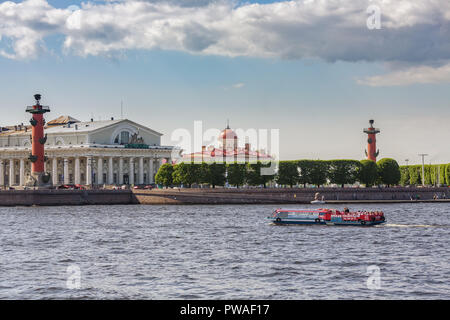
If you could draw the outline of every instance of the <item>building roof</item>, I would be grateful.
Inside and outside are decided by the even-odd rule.
[[[71,123],[76,123],[80,122],[80,121],[70,116],[61,116],[48,122],[47,125],[50,126],[61,125],[65,125]]]
[[[45,133],[48,134],[72,133],[83,132],[91,132],[120,122],[125,120],[106,120],[102,121],[79,122],[75,123],[67,123],[66,125],[52,126],[45,128]]]
[[[151,132],[162,137],[162,134],[156,131],[126,119],[112,120],[106,120],[82,122],[70,116],[62,116],[48,122],[44,132],[47,134],[59,134],[82,133],[86,133],[91,132],[108,127],[121,122],[127,121],[143,129]],[[13,126],[1,127],[0,136],[5,136],[31,134],[32,128],[31,126]]]
[[[9,136],[16,135],[31,134],[31,126],[18,125],[16,126],[10,126],[0,127],[0,136]]]

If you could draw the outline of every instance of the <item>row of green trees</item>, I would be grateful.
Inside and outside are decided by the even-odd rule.
[[[194,184],[209,184],[214,188],[217,186],[224,186],[227,180],[229,184],[239,187],[245,184],[252,185],[262,185],[266,187],[267,183],[274,179],[274,175],[262,175],[261,171],[263,167],[271,166],[269,164],[258,163],[243,164],[239,163],[232,164],[214,163],[204,163],[200,164],[194,163],[182,163],[174,165],[170,164],[163,164],[158,171],[155,178],[156,183],[164,186],[179,185],[184,185],[190,187]]]
[[[450,185],[450,164],[440,164],[436,165],[425,165],[424,169],[425,173],[425,184],[428,185]],[[422,165],[411,165],[409,166],[401,166],[400,169],[401,173],[401,177],[400,184],[404,186],[407,185],[417,185],[422,184]]]
[[[182,185],[190,187],[194,184],[208,184],[213,187],[225,185],[226,181],[231,185],[238,187],[245,185],[265,186],[272,181],[284,186],[309,185],[321,186],[330,183],[342,186],[359,182],[367,186],[382,184],[390,186],[395,185],[416,185],[421,184],[421,166],[400,167],[394,159],[385,158],[376,162],[369,160],[358,161],[354,160],[311,160],[279,161],[277,172],[269,175],[262,175],[261,171],[265,167],[270,167],[271,163],[263,163],[259,162],[246,164],[238,163],[227,164],[217,163],[205,163],[199,164],[195,163],[165,164],[160,168],[156,176],[156,183],[166,186],[177,185]],[[439,170],[434,166],[426,166],[426,184],[435,184],[436,179],[434,173],[440,170],[440,184],[450,184],[450,165],[441,165]]]
[[[352,184],[359,182],[367,186],[371,186],[376,184],[395,185],[399,183],[401,176],[398,163],[393,159],[386,158],[376,162],[369,160],[358,161],[356,160],[308,160],[286,161],[281,161],[276,179],[278,184],[293,186],[299,184],[308,185],[306,184],[315,185],[319,187],[327,183],[341,185],[343,188],[345,184]]]

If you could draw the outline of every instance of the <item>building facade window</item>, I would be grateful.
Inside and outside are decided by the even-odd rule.
[[[115,137],[114,142],[116,144],[122,144],[120,145],[128,144],[130,141],[130,132],[126,131],[123,131]]]
[[[129,132],[123,131],[125,132],[121,132],[121,142],[122,144],[126,144],[130,142],[129,141],[130,136]]]

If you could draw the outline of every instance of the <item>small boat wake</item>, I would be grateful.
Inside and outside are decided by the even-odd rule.
[[[382,227],[389,227],[408,228],[450,228],[450,225],[430,225],[412,224],[386,224]]]

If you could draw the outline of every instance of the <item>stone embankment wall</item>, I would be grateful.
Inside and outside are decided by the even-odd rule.
[[[46,190],[10,190],[6,191],[0,191],[0,206],[30,206],[34,205],[47,206],[84,205],[103,205],[128,204],[133,203],[133,198],[132,193],[128,190]]]
[[[306,188],[266,189],[187,189],[147,190],[134,190],[135,203],[148,204],[267,204],[310,203],[314,198],[317,191],[328,202],[369,202],[409,202],[413,199],[422,201],[425,200],[433,200],[436,194],[441,200],[443,198],[450,199],[450,188],[357,188],[322,188],[318,189]]]
[[[322,188],[318,189],[308,188],[266,189],[228,189],[219,188],[215,189],[174,189],[152,190],[40,190],[36,191],[30,190],[18,190],[0,191],[0,206],[29,206],[33,205],[50,206],[79,205],[105,205],[128,204],[290,204],[310,203],[314,198],[316,191],[329,203],[358,202],[411,202],[411,198],[415,201],[432,201],[435,196],[439,197],[440,201],[450,201],[450,188],[348,188],[344,189],[338,188]]]

